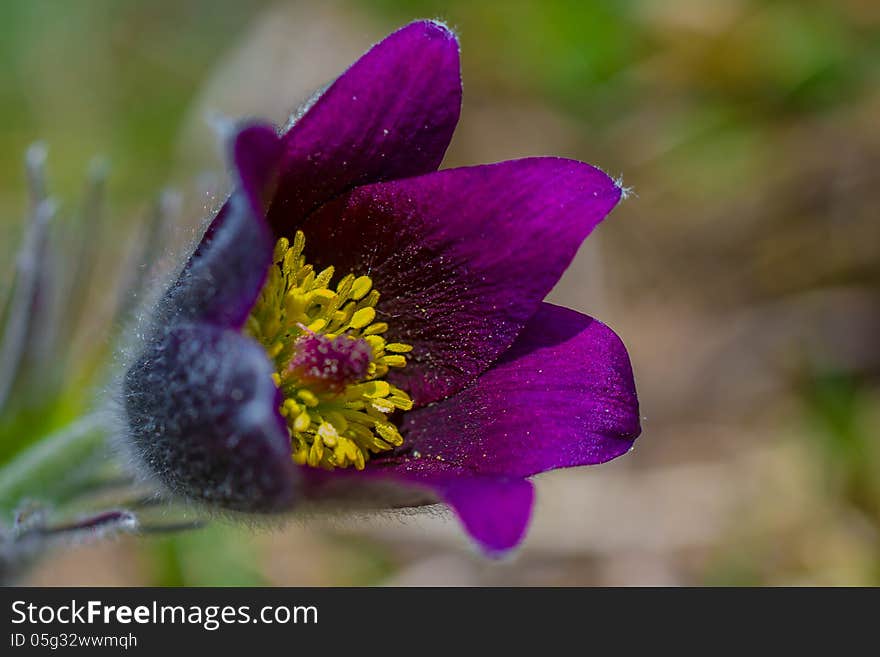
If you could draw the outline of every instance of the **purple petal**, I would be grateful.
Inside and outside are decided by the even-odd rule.
[[[269,208],[277,188],[279,167],[283,153],[283,144],[274,127],[266,124],[255,123],[243,127],[237,134],[232,146],[232,159],[242,188],[250,202],[255,215],[263,217]]]
[[[282,144],[273,127],[255,122],[240,129],[230,145],[230,157],[237,175],[236,185],[239,191],[226,201],[211,222],[179,278],[171,288],[157,310],[160,325],[180,320],[203,321],[231,328],[240,327],[244,322],[264,283],[274,247],[274,237],[263,218],[276,188]]]
[[[518,545],[524,536],[530,520],[534,497],[534,488],[531,482],[521,479],[511,479],[492,477],[471,477],[453,479],[443,483],[438,483],[438,491],[443,499],[454,511],[471,537],[490,555],[499,555]]]
[[[603,463],[628,451],[640,432],[639,409],[629,357],[620,339],[606,325],[574,311],[544,303],[509,351],[470,387],[448,400],[405,414],[401,428],[406,452],[384,459],[392,469],[408,471],[414,463],[421,469],[445,471],[451,465],[474,473],[524,477],[555,468]],[[370,467],[381,466],[383,459],[378,459]]]
[[[450,30],[437,21],[419,21],[411,24],[390,35],[366,53],[329,87],[283,137],[285,150],[281,167],[282,177],[269,220],[278,234],[291,233],[306,214],[317,206],[357,185],[426,173],[437,169],[449,144],[460,113],[461,87],[458,40]]]
[[[274,243],[274,237],[265,222],[265,216],[277,188],[278,180],[278,169],[284,145],[273,127],[264,123],[250,123],[240,128],[229,145],[228,152],[229,165],[233,172],[235,189],[244,195],[246,203],[241,205],[242,212],[247,206],[261,224],[257,229]],[[194,253],[192,258],[199,258],[229,217],[229,204],[234,200],[228,199],[213,218]]]
[[[392,508],[418,506],[442,501],[451,507],[467,532],[489,556],[498,556],[519,544],[524,536],[530,520],[534,496],[533,485],[525,479],[502,476],[480,475],[439,462],[434,463],[411,461],[398,467],[370,467],[361,473],[348,470],[324,471],[305,469],[303,473],[303,492],[306,497],[321,501],[334,500],[356,507],[376,507]]]
[[[278,410],[280,399],[271,378],[272,368],[262,348],[256,343],[237,332],[203,324],[183,324],[170,327],[157,335],[126,374],[124,382],[124,399],[131,445],[150,474],[177,495],[241,511],[268,512],[286,508],[294,501],[298,470],[292,462],[288,432]]]
[[[272,258],[274,241],[265,222],[253,213],[249,202],[240,194],[235,194],[224,204],[178,279],[171,287],[156,310],[156,326],[163,326],[182,321],[198,321],[228,328],[240,328],[246,319],[265,281]]]
[[[304,496],[321,499],[334,498],[363,503],[364,499],[389,506],[412,506],[440,499],[451,506],[470,535],[489,553],[498,553],[517,545],[524,535],[531,512],[533,488],[524,478],[554,468],[601,463],[627,452],[640,432],[638,404],[629,357],[620,339],[605,325],[575,311],[543,303],[504,357],[475,381],[473,385],[450,399],[404,414],[401,429],[404,436],[404,450],[387,457],[375,457],[364,472],[339,471],[327,472],[308,469],[303,472]],[[429,491],[432,497],[426,500],[418,491]]]
[[[414,345],[409,364],[395,379],[420,405],[444,398],[468,384],[507,349],[570,262],[583,240],[619,201],[620,189],[606,174],[588,164],[559,158],[533,158],[488,165],[440,171],[421,177],[361,187],[314,212],[303,225],[306,236],[306,257],[319,268],[334,264],[338,273],[370,274],[381,297],[378,309],[390,326],[389,339]]]

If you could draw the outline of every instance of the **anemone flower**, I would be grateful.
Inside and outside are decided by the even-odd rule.
[[[123,392],[129,441],[149,474],[175,495],[217,507],[248,513],[278,512],[320,502],[371,507],[446,502],[485,553],[498,554],[520,543],[530,518],[534,494],[529,477],[551,469],[601,463],[627,452],[640,432],[638,405],[629,358],[621,341],[608,327],[583,314],[543,302],[589,233],[621,199],[622,187],[600,170],[577,161],[547,156],[437,171],[461,111],[459,43],[447,26],[422,20],[402,28],[373,47],[282,130],[255,122],[239,128],[229,142],[237,186],[156,308],[142,348],[124,375]]]

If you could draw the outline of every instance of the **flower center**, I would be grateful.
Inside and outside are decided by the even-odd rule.
[[[290,431],[294,462],[329,469],[352,466],[362,470],[372,454],[388,451],[402,444],[402,436],[388,417],[397,410],[411,410],[412,402],[406,392],[384,380],[390,367],[404,367],[411,345],[386,342],[382,335],[388,328],[387,323],[375,321],[379,295],[368,276],[344,276],[331,290],[334,268],[330,266],[317,274],[304,258],[305,235],[299,230],[291,243],[287,238],[279,239],[275,247],[273,261],[264,287],[246,323],[245,332],[263,345],[275,365],[273,379],[284,397],[280,410]]]

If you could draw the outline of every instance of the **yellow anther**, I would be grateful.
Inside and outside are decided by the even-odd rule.
[[[284,256],[280,264],[282,274],[286,275],[290,275],[294,270],[298,268],[297,257],[292,251],[288,251]]]
[[[369,398],[384,397],[388,396],[391,391],[391,386],[386,381],[380,380],[375,380],[364,384],[360,387],[363,391],[363,395]]]
[[[320,465],[324,452],[324,444],[322,440],[315,440],[311,445],[308,457],[308,464],[313,467],[317,467]]]
[[[393,445],[398,446],[402,444],[403,440],[396,427],[389,423],[385,423],[377,422],[375,426],[377,433],[386,441]]]
[[[325,269],[318,274],[313,284],[313,288],[325,288],[329,283],[334,273],[334,267],[330,266]]]
[[[351,296],[352,287],[355,280],[354,274],[348,274],[340,280],[337,284],[336,289],[337,293],[344,297],[348,297]]]
[[[375,290],[371,290],[364,300],[362,300],[359,305],[363,307],[364,306],[375,306],[378,302],[380,294]]]
[[[411,398],[400,390],[395,388],[394,394],[388,397],[387,401],[394,405],[398,409],[405,411],[412,410],[413,404]]]
[[[287,238],[281,237],[277,242],[274,249],[273,254],[273,262],[281,262],[285,256],[289,251],[289,242]]]
[[[347,327],[349,321],[354,313],[354,308],[353,304],[348,304],[341,310],[334,312],[331,322],[335,325],[339,325],[345,327]]]
[[[303,412],[295,417],[292,427],[294,431],[299,432],[305,432],[309,427],[311,423],[310,416],[309,418],[308,413]]]
[[[337,297],[336,293],[326,288],[321,288],[313,291],[311,294],[312,301],[316,303],[328,303],[334,301]]]
[[[322,468],[347,467],[364,468],[371,455],[389,450],[403,443],[403,438],[389,418],[394,412],[411,410],[413,404],[407,393],[383,379],[390,367],[404,367],[411,346],[396,342],[387,344],[382,335],[390,328],[386,322],[376,322],[376,306],[380,297],[369,276],[345,275],[333,286],[334,267],[327,267],[318,273],[304,259],[305,235],[298,230],[292,239],[280,238],[275,245],[272,266],[260,296],[246,322],[244,332],[264,346],[275,367],[271,378],[284,397],[279,410],[290,432],[292,458],[296,464]],[[339,339],[359,341],[369,349],[353,348],[351,352],[369,361],[340,362],[348,350],[330,344]],[[302,349],[315,349],[316,341],[299,340],[308,335],[321,337],[317,343],[329,349],[311,355]],[[343,377],[332,385],[323,383],[322,377]],[[359,372],[355,380],[345,379],[350,371]]]
[[[372,408],[385,414],[389,414],[394,412],[395,408],[394,404],[390,402],[390,400],[380,398],[372,401],[371,404]]]
[[[350,327],[357,329],[362,329],[371,323],[375,317],[376,313],[374,308],[368,306],[355,312],[350,321]]]
[[[299,404],[297,404],[295,400],[291,399],[285,399],[282,405],[281,410],[282,415],[288,417],[296,417],[303,411]]]
[[[310,303],[311,297],[301,293],[299,289],[288,292],[284,299],[284,311],[287,317],[304,317],[306,309]]]
[[[319,427],[316,434],[327,447],[333,447],[336,445],[339,438],[339,434],[335,426],[327,422],[322,422]]]
[[[361,276],[354,280],[351,290],[351,297],[355,300],[360,300],[369,292],[372,286],[372,281],[370,277],[366,276]]]
[[[364,339],[369,345],[373,351],[374,354],[381,354],[385,349],[386,344],[384,339],[380,336],[374,335],[364,336]]]
[[[325,328],[327,324],[327,320],[322,318],[314,321],[310,323],[307,327],[310,332],[317,333],[321,331]]]

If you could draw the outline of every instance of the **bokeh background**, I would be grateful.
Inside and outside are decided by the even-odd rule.
[[[55,317],[56,342],[77,344],[77,367],[65,366],[60,398],[46,392],[62,365],[48,357],[29,371],[33,390],[0,419],[0,459],[82,410],[119,327],[112,318],[117,272],[143,278],[149,271],[131,265],[130,253],[143,241],[143,226],[164,206],[171,244],[187,245],[223,186],[223,166],[207,117],[255,115],[283,122],[292,109],[387,32],[417,17],[445,19],[461,37],[465,94],[462,119],[444,167],[555,153],[598,164],[635,191],[589,239],[550,299],[596,316],[613,326],[630,348],[642,405],[644,433],[632,453],[608,465],[549,473],[537,478],[538,503],[531,531],[520,552],[501,563],[481,560],[448,515],[307,520],[271,529],[224,525],[172,536],[130,537],[58,549],[23,578],[26,584],[543,585],[880,585],[880,32],[880,3],[872,0],[611,0],[301,2],[269,0],[2,0],[0,19],[0,295],[7,287],[28,204],[21,156],[38,139],[49,145],[49,183],[75,233],[91,230],[88,281],[73,292],[86,306],[85,318]],[[83,185],[95,155],[109,162],[101,231],[78,217],[90,201]]]

